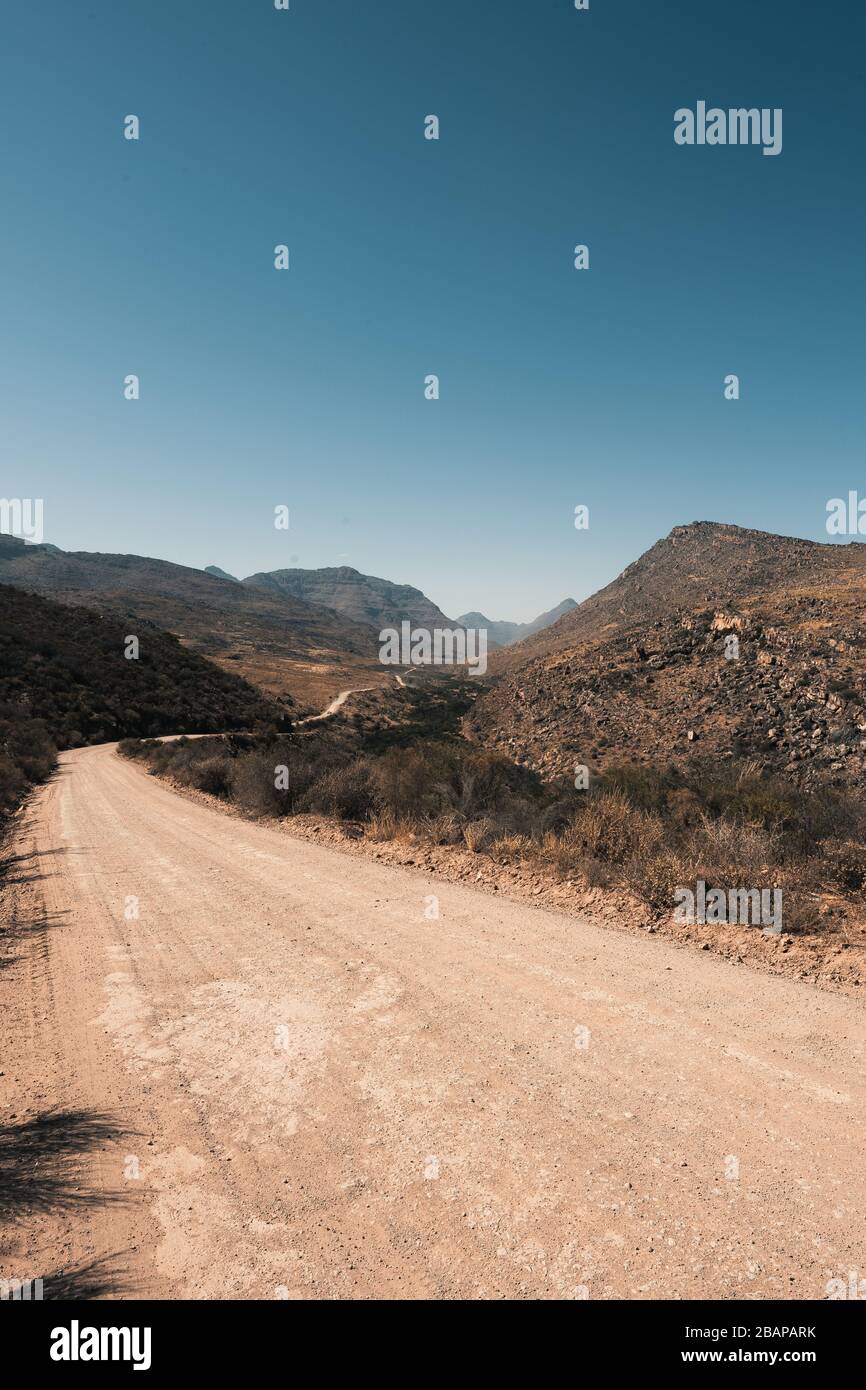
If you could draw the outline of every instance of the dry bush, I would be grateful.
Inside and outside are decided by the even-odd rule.
[[[562,835],[548,831],[539,842],[524,840],[523,858],[531,857],[552,868],[562,877],[579,877],[587,887],[609,886],[613,877],[610,865],[586,850],[585,845],[580,836],[575,834],[573,827],[569,827]]]
[[[866,842],[866,795],[860,790],[847,789],[841,792],[835,789],[819,788],[804,798],[804,814],[805,830],[812,844],[817,840]]]
[[[848,892],[862,892],[866,886],[866,844],[847,839],[845,840],[826,840],[821,843],[820,850],[837,885]]]
[[[473,853],[482,853],[493,841],[493,828],[489,820],[484,819],[465,823],[462,832],[464,845]]]
[[[365,819],[374,806],[374,795],[368,766],[365,762],[359,761],[330,769],[320,778],[300,797],[295,806],[297,810],[359,821]]]
[[[429,819],[423,823],[426,837],[435,845],[454,845],[462,843],[464,822],[459,816],[452,812],[446,812]]]
[[[401,829],[404,823],[400,822],[391,810],[372,812],[367,820],[364,830],[366,838],[375,842],[386,842],[402,838]]]
[[[793,870],[785,870],[774,879],[774,886],[782,889],[782,930],[787,933],[813,933],[824,925],[821,917],[818,866],[812,861]]]
[[[641,765],[622,764],[609,766],[605,771],[602,781],[605,789],[619,793],[629,804],[637,809],[647,811],[662,811],[666,805],[669,783],[669,777],[654,769]]]
[[[423,820],[451,813],[465,821],[484,819],[514,809],[516,788],[520,780],[520,771],[500,755],[473,748],[441,744],[423,744],[410,748],[393,748],[368,761],[377,809],[389,809],[400,818]]]
[[[540,841],[529,842],[532,857],[552,867],[563,877],[580,872],[582,863],[587,857],[583,843],[569,831],[559,834],[549,831],[542,836]]]
[[[232,761],[226,756],[218,755],[194,762],[187,768],[187,779],[192,786],[204,792],[221,797],[226,797],[232,787]]]
[[[587,798],[583,807],[562,835],[563,843],[571,848],[576,857],[587,855],[610,864],[623,864],[636,855],[648,855],[664,839],[664,829],[660,820],[632,806],[625,796],[615,791],[602,791]]]
[[[127,738],[118,743],[118,754],[131,760],[142,759],[150,756],[154,746],[154,740],[142,740],[134,738]]]
[[[391,749],[371,762],[370,779],[373,798],[378,811],[390,811],[398,820],[421,817],[427,814],[435,814],[439,807],[440,798],[436,788],[436,768],[422,751],[415,749]]]
[[[700,822],[703,812],[700,798],[693,789],[685,787],[673,788],[668,794],[666,810],[667,816],[675,832],[679,832],[695,825]]]
[[[509,809],[508,818],[512,825],[526,830],[542,842],[552,835],[557,836],[566,832],[574,818],[576,810],[575,794],[572,789],[565,795],[555,793],[549,804],[540,806],[529,801],[512,803]]]
[[[676,889],[686,887],[695,891],[699,880],[704,882],[707,890],[720,889],[727,895],[731,890],[782,890],[783,929],[787,931],[813,930],[819,921],[818,894],[820,883],[820,863],[814,858],[804,858],[791,867],[781,863],[782,832],[735,820],[702,818],[700,824],[678,842],[662,844],[648,855],[635,854],[623,868],[624,881],[634,893],[658,911],[673,910]]]
[[[771,866],[779,861],[780,835],[756,825],[725,819],[711,820],[705,815],[687,838],[685,847],[689,858],[693,860],[697,869],[697,875],[708,883],[724,888],[767,883]]]
[[[0,753],[0,816],[14,809],[23,796],[28,786],[28,781],[19,765],[11,757],[4,753]]]
[[[280,762],[272,753],[254,752],[238,758],[234,765],[231,782],[232,799],[241,809],[254,816],[286,816],[291,807],[291,773],[289,790],[278,790],[276,786],[276,769]]]
[[[513,861],[528,858],[533,847],[531,839],[526,835],[515,832],[508,832],[503,834],[496,835],[489,847],[489,852],[502,861]]]
[[[695,882],[691,864],[674,850],[661,848],[647,854],[633,856],[624,867],[624,880],[628,888],[638,897],[656,910],[661,911],[673,908],[675,888],[682,886],[687,886]]]
[[[169,775],[185,785],[192,785],[191,770],[194,762],[200,762],[213,755],[213,744],[207,740],[195,741],[185,738],[164,742],[154,740],[150,742],[147,758],[151,771],[157,775]]]
[[[591,855],[585,855],[578,866],[578,870],[589,888],[609,886],[612,880],[612,875],[609,867]]]

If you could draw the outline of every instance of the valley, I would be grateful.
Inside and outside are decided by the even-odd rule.
[[[3,1269],[38,1268],[46,1289],[107,1298],[819,1298],[854,1258],[856,1189],[833,1181],[832,1153],[852,1144],[862,1101],[856,1063],[866,1043],[859,998],[866,981],[866,681],[860,620],[866,571],[859,552],[701,522],[674,530],[605,588],[520,640],[490,650],[486,675],[432,665],[398,671],[378,661],[375,627],[275,584],[250,583],[139,557],[88,555],[0,543],[5,625],[0,635],[0,711],[8,824],[1,870],[0,1000],[11,1031],[0,1090],[19,1115],[3,1142],[39,1153],[44,1200],[15,1192]],[[384,603],[423,605],[421,591],[359,576],[345,582]],[[140,635],[138,661],[123,658],[129,627]],[[815,1177],[807,1194],[798,1181],[805,1154]],[[678,1129],[669,1128],[671,1077],[676,1084]],[[345,602],[326,574],[317,596]]]

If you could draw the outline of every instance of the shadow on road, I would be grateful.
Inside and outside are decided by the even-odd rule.
[[[8,885],[27,882],[40,881],[52,876],[48,871],[50,864],[40,862],[58,856],[66,856],[70,852],[66,846],[53,849],[6,855],[0,861],[0,889]]]
[[[54,856],[75,853],[68,848],[58,848],[53,850],[35,851],[7,856],[0,860],[0,970],[10,966],[19,956],[16,947],[27,939],[35,937],[56,927],[64,926],[70,911],[47,913],[42,904],[41,896],[35,894],[24,899],[24,907],[16,897],[8,901],[3,891],[14,885],[37,882],[50,877],[50,861]]]
[[[59,1301],[92,1300],[123,1297],[133,1293],[134,1287],[129,1275],[122,1266],[123,1251],[70,1268],[57,1270],[43,1276],[44,1300]]]
[[[116,1204],[126,1199],[126,1192],[90,1188],[82,1182],[80,1159],[131,1132],[106,1114],[76,1110],[49,1110],[19,1122],[0,1126],[0,1220],[13,1221],[36,1213],[94,1205]]]
[[[0,916],[0,970],[7,968],[13,964],[19,955],[18,947],[28,938],[37,937],[55,928],[63,926],[70,915],[70,911],[66,909],[60,912],[47,913],[40,905],[25,914],[19,910],[7,915]]]

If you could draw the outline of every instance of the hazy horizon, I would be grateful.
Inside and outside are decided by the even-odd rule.
[[[450,609],[440,602],[436,594],[429,592],[412,579],[388,573],[383,569],[360,570],[345,560],[316,566],[303,566],[290,563],[272,567],[276,569],[295,569],[310,572],[320,569],[347,567],[370,577],[382,579],[398,585],[408,585],[421,591],[450,617],[455,618],[470,612],[481,612],[491,622],[508,622],[527,623],[559,606],[564,600],[573,599],[579,604],[618,577],[623,569],[617,569],[606,577],[592,590],[579,596],[565,592],[533,612],[518,616],[490,611],[472,602]],[[100,547],[88,553],[103,554],[134,554],[203,571],[210,566],[224,570],[229,576],[240,582],[258,573],[267,573],[261,566],[248,568],[234,568],[217,560],[210,560],[205,564],[194,564],[167,554],[146,554],[140,551],[114,551]],[[844,541],[835,540],[825,532],[823,536],[811,537],[789,533],[763,532],[787,539],[812,541],[819,544],[866,544],[853,537],[846,537]],[[763,529],[717,518],[703,517],[675,522],[674,527],[704,524],[737,527],[740,529],[759,531]],[[657,536],[625,563],[624,568],[665,536]],[[82,551],[80,546],[58,546],[61,550]],[[46,537],[44,544],[57,545],[50,537]]]

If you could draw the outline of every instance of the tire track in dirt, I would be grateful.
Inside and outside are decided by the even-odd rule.
[[[5,1265],[26,1262],[30,1274],[112,1256],[123,1278],[107,1293],[144,1292],[160,1297],[755,1297],[823,1298],[827,1279],[866,1265],[862,1152],[866,1026],[856,1001],[709,957],[347,855],[180,797],[105,746],[63,755],[58,778],[35,796],[16,841],[43,880],[10,887],[17,911],[45,911],[48,929],[23,936],[0,980],[9,1037],[2,1086],[18,1115],[57,1105],[113,1115],[133,1132],[75,1156],[76,1181],[104,1198],[16,1225]],[[45,1018],[46,1048],[27,1048],[27,1017]],[[425,898],[439,897],[439,920],[424,919]],[[124,1177],[131,1155],[141,1176]]]

